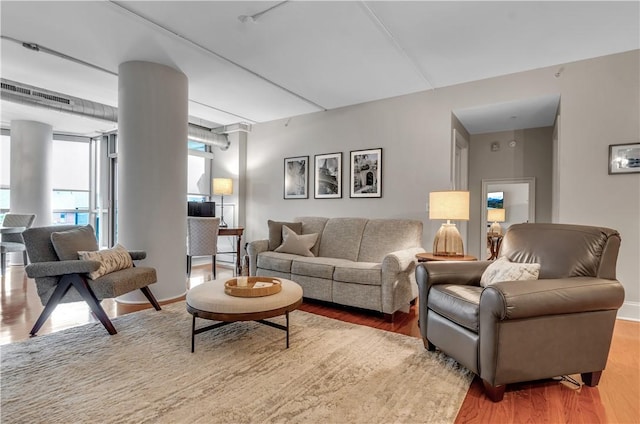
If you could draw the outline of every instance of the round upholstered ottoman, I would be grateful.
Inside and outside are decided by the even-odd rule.
[[[191,351],[194,352],[195,344],[195,335],[207,331],[238,321],[256,321],[266,325],[286,331],[286,347],[289,348],[289,313],[299,307],[302,302],[302,288],[294,282],[286,279],[278,278],[281,283],[281,291],[275,294],[258,297],[239,297],[228,295],[225,291],[225,281],[217,280],[206,282],[189,290],[186,297],[187,311],[193,315],[192,326]],[[196,329],[196,318],[220,321],[219,323]],[[264,319],[282,315],[286,315],[286,325],[281,325]]]

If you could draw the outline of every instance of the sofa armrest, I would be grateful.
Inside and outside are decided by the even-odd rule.
[[[418,296],[417,289],[415,282],[415,268],[417,261],[414,255],[425,252],[422,247],[416,247],[388,253],[383,259],[381,266],[381,279],[382,312],[391,314],[398,310],[402,310],[408,312],[410,302]]]
[[[389,253],[383,258],[382,265],[382,273],[395,273],[406,270],[410,267],[414,267],[417,262],[415,254],[422,253],[426,251],[421,247],[412,248]]]
[[[268,239],[262,240],[256,240],[248,243],[246,249],[247,253],[249,257],[249,275],[254,276],[256,275],[257,265],[257,257],[259,253],[263,252],[268,251]]]
[[[89,273],[97,270],[101,264],[99,261],[91,260],[66,260],[64,261],[56,261],[40,262],[28,264],[25,268],[27,275],[31,278],[51,277],[69,274],[84,273]]]
[[[485,319],[494,320],[504,320],[530,318],[551,315],[576,313],[606,310],[618,310],[624,301],[624,288],[618,281],[591,277],[575,277],[573,278],[536,280],[528,281],[508,281],[496,283],[483,290],[480,300],[481,322]]]
[[[130,255],[132,260],[142,260],[146,258],[148,256],[147,255],[146,251],[142,250],[129,250],[128,252]]]

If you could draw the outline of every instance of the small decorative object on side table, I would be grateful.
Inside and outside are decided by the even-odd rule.
[[[497,259],[501,245],[503,237],[501,234],[487,233],[487,245],[490,251],[490,256],[487,260],[492,260]]]
[[[476,261],[477,259],[476,257],[468,255],[454,256],[449,256],[435,255],[432,253],[419,253],[415,255],[418,262],[441,261]]]

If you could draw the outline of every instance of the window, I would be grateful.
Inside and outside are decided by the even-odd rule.
[[[10,137],[4,134],[0,136],[0,222],[4,221],[4,216],[10,209]]]
[[[211,182],[213,155],[210,147],[206,144],[189,140],[188,143],[188,162],[187,166],[188,170],[187,185],[187,197],[189,201],[203,201],[208,199],[211,195]]]
[[[90,149],[90,142],[86,141],[54,140],[52,154],[52,180],[53,184],[52,205],[53,213],[52,224],[70,224],[85,225],[89,223]]]

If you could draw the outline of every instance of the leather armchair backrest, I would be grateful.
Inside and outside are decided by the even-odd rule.
[[[511,262],[530,263],[541,263],[539,279],[561,278],[585,276],[612,279],[616,279],[616,264],[621,239],[618,231],[608,228],[565,224],[530,223],[512,225],[506,233],[501,246],[500,257],[507,257]]]

